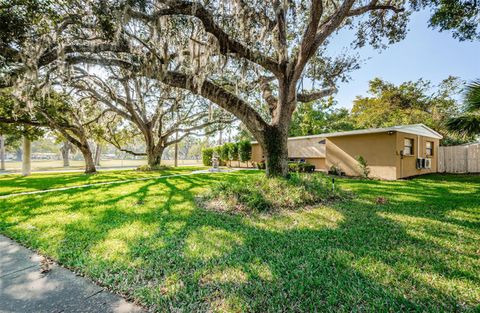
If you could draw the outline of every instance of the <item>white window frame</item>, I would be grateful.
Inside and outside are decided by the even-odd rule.
[[[434,145],[433,141],[426,141],[425,146],[425,150],[426,156],[430,157],[434,155]],[[428,147],[428,145],[429,144],[432,146]],[[430,150],[430,154],[429,152]]]
[[[415,146],[414,139],[412,138],[404,138],[404,155],[407,156],[413,156],[414,154],[414,144]],[[407,154],[407,147],[410,151]],[[407,145],[407,141],[409,144],[411,145]]]

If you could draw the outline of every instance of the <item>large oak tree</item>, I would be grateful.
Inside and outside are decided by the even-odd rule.
[[[85,173],[95,173],[96,169],[91,148],[89,142],[92,137],[92,131],[96,127],[96,123],[103,116],[104,112],[98,110],[98,108],[88,104],[75,101],[75,99],[65,94],[52,91],[44,95],[29,95],[24,101],[5,89],[0,91],[0,123],[15,125],[23,125],[22,129],[29,129],[24,138],[33,139],[37,137],[29,134],[34,130],[41,128],[47,128],[58,133],[72,144],[82,153],[85,163]],[[9,102],[1,100],[5,98],[9,99]]]
[[[81,91],[83,95],[95,100],[97,105],[103,110],[111,112],[114,116],[104,125],[103,138],[120,150],[136,156],[147,156],[147,161],[150,168],[156,168],[160,165],[163,153],[167,147],[177,144],[188,136],[194,135],[198,136],[215,132],[226,124],[232,122],[232,117],[219,110],[214,110],[209,102],[200,97],[191,95],[183,91],[160,84],[158,80],[141,77],[136,77],[127,71],[120,69],[108,68],[108,77],[103,78],[99,75],[82,70],[71,80],[71,85]],[[145,143],[146,151],[134,151],[124,146],[124,141],[131,142],[138,133]],[[128,125],[120,122],[114,117],[119,117],[126,121]],[[131,136],[130,140],[124,140],[123,135]],[[134,131],[124,131],[133,127],[128,127],[133,125]]]
[[[242,0],[195,1],[165,0],[166,1],[114,2],[97,2],[87,1],[78,6],[72,5],[62,7],[64,13],[52,26],[52,34],[35,44],[43,46],[34,50],[26,48],[25,52],[36,55],[13,71],[14,76],[35,71],[45,74],[52,70],[65,69],[71,64],[84,63],[121,66],[141,76],[157,79],[168,86],[185,89],[215,103],[240,119],[262,146],[267,163],[267,175],[287,175],[287,137],[292,115],[298,102],[308,102],[332,94],[337,80],[344,80],[348,71],[357,67],[356,60],[342,53],[333,53],[327,49],[330,41],[341,28],[351,27],[357,31],[353,47],[357,48],[368,43],[378,47],[404,38],[408,12],[404,10],[405,1],[351,0],[246,1]],[[317,88],[300,88],[304,79],[316,82]],[[26,77],[38,77],[30,74]]]

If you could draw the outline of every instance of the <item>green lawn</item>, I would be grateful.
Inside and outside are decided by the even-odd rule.
[[[203,210],[195,206],[195,197],[220,180],[234,180],[242,175],[262,175],[254,170],[224,174],[201,174],[17,197],[0,200],[0,232],[59,261],[108,287],[158,311],[238,311],[277,312],[281,311],[390,312],[406,311],[411,312],[480,312],[480,176],[431,175],[406,181],[388,182],[338,179],[338,185],[344,189],[352,190],[356,196],[343,202],[307,210],[273,215],[238,216]],[[375,203],[378,196],[388,199],[386,204]]]
[[[18,174],[12,174],[0,175],[0,195],[34,191],[81,185],[105,182],[126,180],[130,179],[154,177],[191,172],[195,170],[205,169],[205,167],[193,166],[184,167],[168,168],[163,170],[146,172],[133,170],[100,171],[95,174],[84,174],[76,172],[31,174],[33,175],[25,177]]]

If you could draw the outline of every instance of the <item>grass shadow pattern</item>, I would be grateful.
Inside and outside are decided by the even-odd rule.
[[[34,248],[102,284],[157,311],[237,311],[278,312],[333,311],[337,312],[366,311],[477,312],[480,308],[480,176],[431,175],[407,181],[383,182],[339,178],[338,185],[353,192],[358,196],[347,201],[320,207],[271,215],[240,216],[204,210],[195,206],[195,197],[219,181],[235,181],[239,176],[262,175],[254,170],[213,175],[202,174],[59,192],[51,195],[33,195],[0,200],[0,231],[30,247]],[[385,197],[388,201],[383,204],[376,204],[376,197]]]

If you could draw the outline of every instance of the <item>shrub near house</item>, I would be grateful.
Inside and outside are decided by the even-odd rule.
[[[288,166],[289,168],[289,172],[297,172],[310,173],[315,171],[315,165],[307,163],[301,162],[289,162]],[[263,170],[266,168],[264,160],[260,162],[257,162],[257,167],[258,169]]]

